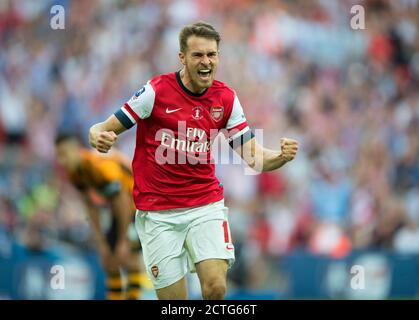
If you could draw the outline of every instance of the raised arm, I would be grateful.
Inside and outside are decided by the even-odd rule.
[[[148,83],[142,87],[116,112],[105,121],[92,126],[89,131],[89,142],[91,146],[95,148],[100,152],[107,153],[116,141],[118,135],[134,126],[137,122],[150,116],[154,105],[155,97],[155,91],[151,84]]]
[[[273,150],[265,148],[258,144],[257,140],[253,137],[253,138],[243,144],[235,149],[246,163],[252,168],[258,171],[271,171],[277,169],[281,167],[286,163],[294,159],[296,155],[298,148],[298,143],[296,140],[285,138],[281,138],[281,150]]]
[[[115,115],[111,115],[106,121],[98,123],[92,126],[89,130],[89,142],[91,146],[97,150],[102,153],[107,153],[115,142],[116,142],[118,135],[127,130]]]

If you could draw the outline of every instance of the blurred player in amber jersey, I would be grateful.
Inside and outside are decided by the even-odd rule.
[[[141,272],[144,268],[140,265],[142,261],[139,256],[140,245],[135,230],[131,223],[134,218],[135,207],[132,198],[133,179],[129,160],[117,150],[108,155],[99,154],[96,150],[90,150],[83,148],[77,138],[71,135],[59,135],[56,139],[56,153],[58,162],[65,170],[70,181],[81,194],[85,202],[102,264],[107,276],[107,299],[113,300],[130,299],[140,299],[142,286],[147,285],[148,280],[146,274]],[[110,209],[112,216],[112,222],[108,230],[104,230],[101,208],[101,204],[106,204]],[[125,285],[123,280],[126,273],[127,279]],[[130,231],[134,232],[133,236],[129,237]]]

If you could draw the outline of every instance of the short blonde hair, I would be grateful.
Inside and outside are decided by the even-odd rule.
[[[217,48],[221,39],[219,34],[212,25],[202,21],[200,21],[193,24],[185,26],[181,31],[179,35],[179,43],[181,52],[185,53],[187,48],[187,41],[189,37],[193,36],[202,37],[210,39],[214,39],[217,43]]]

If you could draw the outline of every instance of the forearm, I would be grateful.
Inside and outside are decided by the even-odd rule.
[[[263,151],[262,166],[261,164],[262,170],[263,172],[275,170],[283,166],[287,161],[282,157],[281,156],[281,151],[277,150],[272,150],[264,148]]]
[[[88,201],[86,201],[87,205],[87,211],[90,222],[91,228],[92,228],[96,244],[99,244],[107,242],[106,241],[104,234],[101,227],[100,218],[100,214],[97,208]]]
[[[132,213],[130,209],[131,207],[130,198],[127,193],[121,192],[113,197],[111,201],[111,206],[112,212],[115,217],[117,222],[118,234],[117,241],[126,240],[128,232],[128,228],[131,221],[131,217]]]
[[[256,139],[253,138],[241,146],[239,150],[241,156],[253,170],[260,172],[271,171],[277,169],[281,167],[286,163],[294,159],[296,153],[298,148],[298,143],[294,140],[285,138],[281,139],[281,150],[273,150],[265,148],[257,143]]]

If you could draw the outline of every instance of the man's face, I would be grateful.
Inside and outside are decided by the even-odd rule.
[[[215,75],[219,60],[218,51],[218,46],[216,40],[204,38],[202,37],[192,36],[188,38],[186,52],[180,52],[179,57],[181,62],[185,67],[185,72],[190,82],[190,86],[192,87],[194,92],[199,93],[210,87],[214,81]]]
[[[58,163],[63,167],[66,171],[71,172],[75,171],[79,164],[80,160],[79,147],[78,142],[71,140],[63,141],[56,146],[56,154]]]

